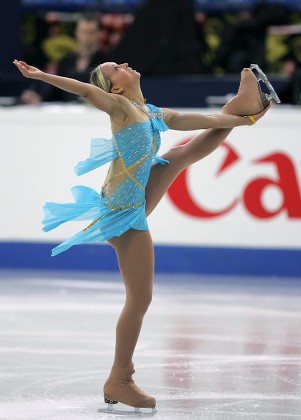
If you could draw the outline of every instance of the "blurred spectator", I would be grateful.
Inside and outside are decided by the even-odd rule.
[[[268,4],[261,2],[251,10],[243,10],[238,13],[236,22],[226,25],[221,37],[221,43],[216,53],[215,66],[223,72],[230,73],[238,73],[242,68],[247,67],[252,63],[257,63],[260,67],[265,68],[266,62],[266,36],[267,28],[272,25],[280,25],[288,23],[288,12],[285,6],[278,4]]]
[[[84,15],[78,20],[75,32],[76,44],[76,50],[67,54],[59,61],[56,74],[77,79],[85,82],[89,82],[90,72],[99,64],[109,59],[108,54],[101,51],[100,40],[100,26],[98,17],[94,15]],[[79,101],[79,97],[67,92],[52,87],[43,93],[39,88],[39,84],[24,91],[21,96],[21,103],[33,104],[45,101],[61,101],[65,102],[72,101]]]

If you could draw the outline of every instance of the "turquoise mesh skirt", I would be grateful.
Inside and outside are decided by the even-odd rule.
[[[74,245],[89,243],[93,243],[105,241],[114,237],[119,236],[131,228],[139,230],[147,230],[148,226],[145,213],[145,201],[136,208],[112,209],[106,206],[103,199],[97,191],[88,187],[82,186],[75,186],[71,191],[75,200],[74,203],[61,204],[49,202],[45,203],[44,210],[43,230],[47,231],[51,230],[68,221],[93,220],[85,229],[77,233],[63,242],[52,250],[52,257],[68,249]]]

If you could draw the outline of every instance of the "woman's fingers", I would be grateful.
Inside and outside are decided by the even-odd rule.
[[[17,66],[19,70],[24,69],[24,66],[22,66],[21,62],[17,60],[14,60],[13,63]]]
[[[27,70],[31,67],[28,64],[23,61],[15,60],[12,62],[19,68],[25,69]]]
[[[39,70],[29,65],[25,62],[24,61],[14,60],[13,62],[25,78],[33,78],[37,72]]]
[[[25,62],[23,61],[19,61],[19,64],[23,67],[27,69],[29,69],[30,66]]]

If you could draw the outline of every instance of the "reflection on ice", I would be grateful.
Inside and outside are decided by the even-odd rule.
[[[167,420],[222,419],[300,419],[301,407],[300,393],[301,389],[301,282],[292,280],[208,278],[192,276],[178,277],[157,276],[153,302],[146,319],[135,359],[137,383],[157,399],[157,413],[154,418]],[[13,272],[1,271],[0,279],[0,420],[73,419],[85,420],[117,418],[114,414],[97,412],[99,408],[104,408],[102,386],[109,371],[113,356],[115,324],[123,302],[123,287],[118,276],[111,274]],[[134,417],[126,414],[123,419]]]

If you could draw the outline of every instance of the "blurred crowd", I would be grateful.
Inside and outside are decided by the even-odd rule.
[[[207,74],[219,75],[236,73],[253,63],[257,63],[265,72],[280,75],[288,79],[287,87],[282,97],[286,103],[296,103],[300,98],[294,98],[294,88],[300,79],[301,59],[301,12],[292,12],[279,3],[272,4],[260,3],[251,10],[229,11],[211,13],[197,12],[182,2],[171,0],[166,8],[153,9],[151,0],[145,8],[134,14],[102,13],[85,14],[54,12],[24,13],[22,29],[23,59],[36,66],[50,72],[76,78],[83,81],[88,81],[91,70],[98,64],[105,61],[128,61],[144,75]],[[30,84],[22,94],[22,103],[36,103],[40,101],[64,101],[77,100],[72,95],[37,84]]]

